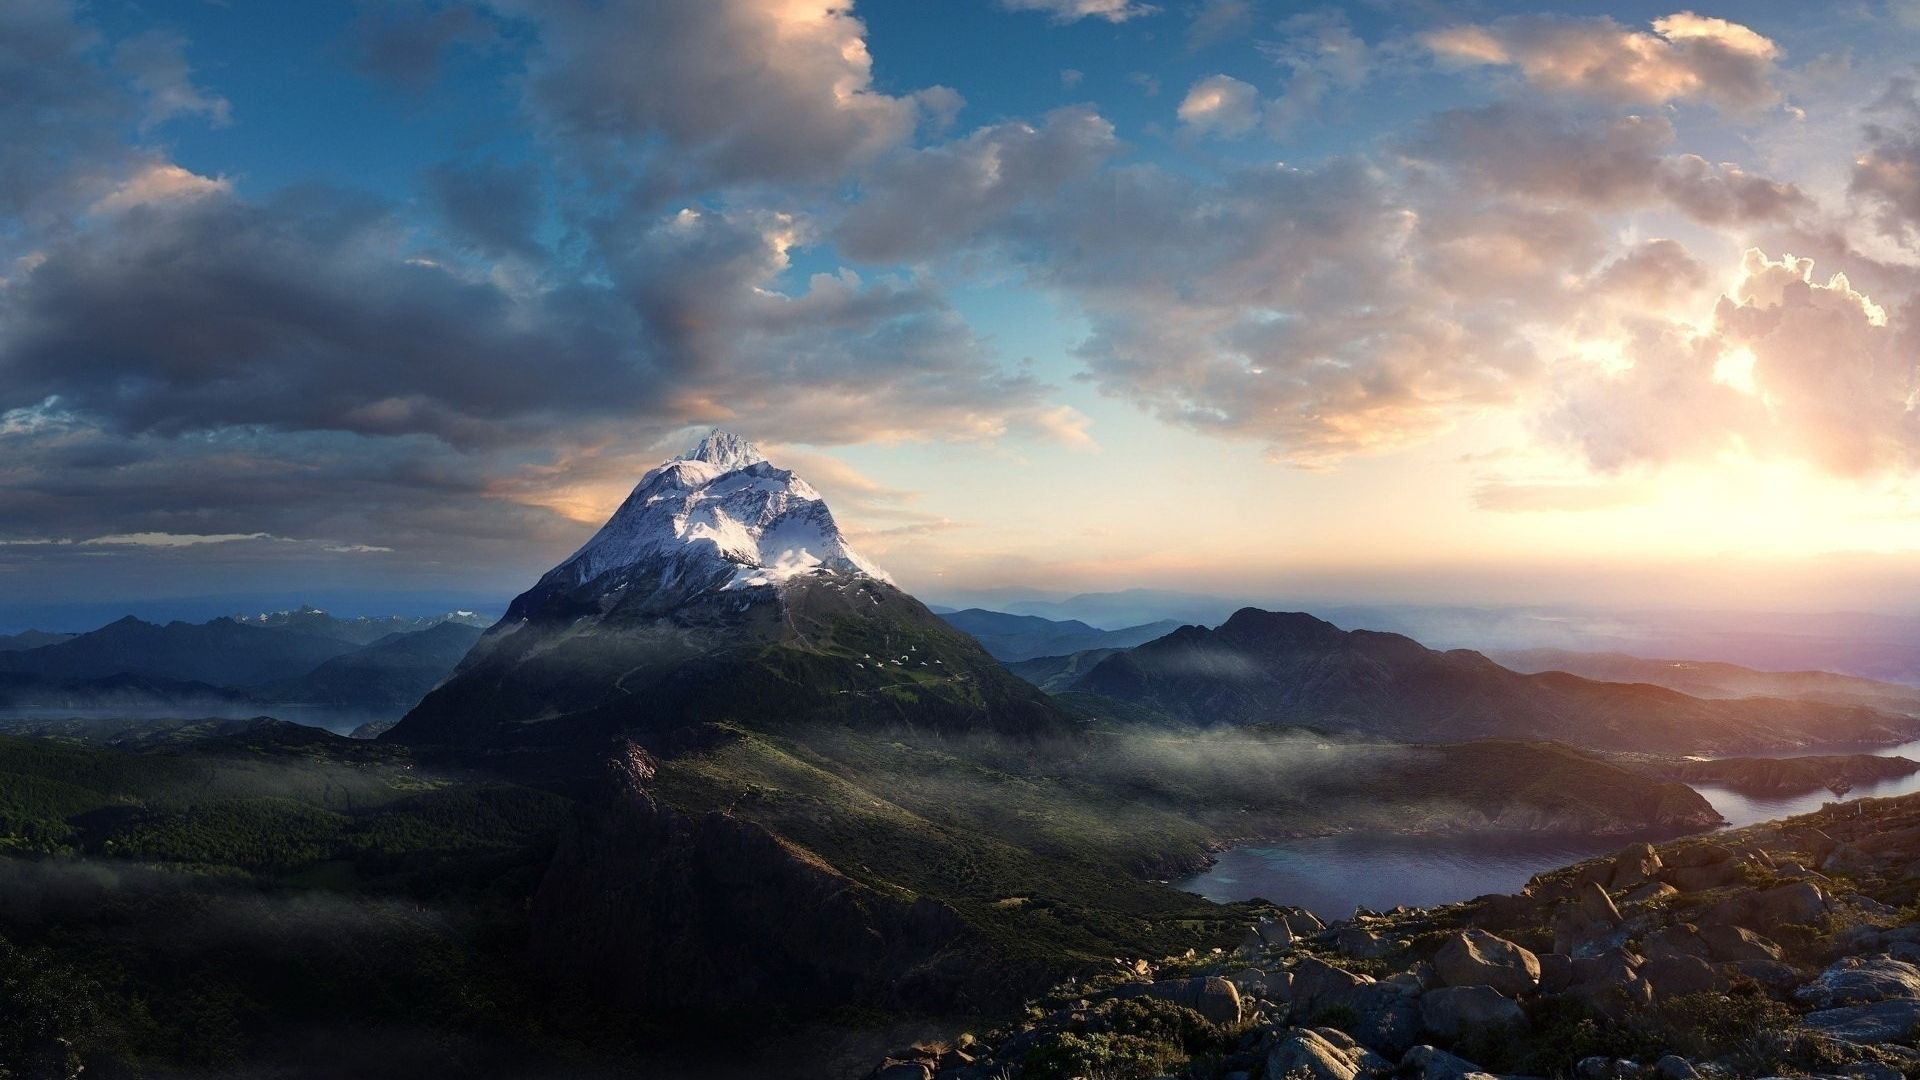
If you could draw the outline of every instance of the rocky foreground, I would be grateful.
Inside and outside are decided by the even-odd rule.
[[[1537,876],[1523,891],[1438,908],[1356,913],[1329,926],[1303,910],[1271,907],[1235,948],[1150,961],[1126,960],[1062,985],[1006,1030],[898,1050],[873,1072],[875,1080],[947,1080],[1186,1077],[1216,1080],[1345,1080],[1388,1076],[1453,1080],[1494,1075],[1687,1078],[1794,1075],[1888,1079],[1920,1075],[1920,795],[1828,805],[1818,813],[1658,846],[1636,845],[1614,855]]]

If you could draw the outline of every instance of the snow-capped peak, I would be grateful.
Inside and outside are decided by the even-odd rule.
[[[573,589],[598,583],[595,591],[660,588],[710,582],[709,588],[734,589],[775,584],[797,575],[825,570],[892,580],[848,545],[818,492],[792,472],[773,466],[757,448],[737,435],[716,428],[687,453],[648,472],[613,516],[580,550],[542,578],[542,585]]]
[[[731,432],[715,427],[691,450],[681,456],[682,460],[703,461],[729,470],[767,461],[766,457],[754,444]]]

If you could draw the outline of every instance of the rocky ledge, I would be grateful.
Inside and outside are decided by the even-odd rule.
[[[1920,795],[1828,805],[1817,813],[1661,846],[1637,845],[1610,856],[1539,875],[1523,891],[1432,909],[1361,910],[1328,926],[1302,910],[1270,906],[1234,947],[1156,960],[1124,960],[1058,987],[1020,1022],[986,1035],[900,1049],[873,1071],[877,1080],[1121,1080],[1167,1076],[1212,1080],[1349,1080],[1386,1076],[1456,1080],[1502,1075],[1667,1078],[1802,1075],[1891,1080],[1920,1075]]]

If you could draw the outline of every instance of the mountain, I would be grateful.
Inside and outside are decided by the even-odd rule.
[[[20,633],[11,635],[0,635],[0,652],[18,651],[37,648],[45,645],[56,644],[69,639],[74,635],[52,633],[30,629]]]
[[[1174,620],[1163,620],[1115,630],[1103,630],[1077,620],[1060,621],[1027,615],[1017,615],[977,608],[940,613],[944,620],[974,637],[996,659],[1010,663],[1042,657],[1055,657],[1095,649],[1133,647],[1164,635],[1182,625]]]
[[[1403,635],[1342,629],[1305,613],[1277,613],[1245,608],[1214,630],[1194,625],[1099,662],[1073,688],[1149,707],[1200,724],[1284,723],[1314,725],[1391,738],[1438,741],[1491,737],[1546,738],[1594,748],[1688,753],[1903,741],[1918,727],[1913,719],[1861,707],[1774,699],[1704,700],[1652,685],[1597,682],[1564,673],[1520,674],[1468,649],[1438,653]]]
[[[199,624],[174,621],[162,626],[129,617],[61,642],[26,650],[0,653],[0,670],[58,680],[93,679],[124,674],[239,688],[304,674],[327,660],[355,649],[355,643],[294,628],[245,626],[227,618]]]
[[[818,491],[735,435],[716,430],[686,454],[649,471],[596,535],[517,598],[448,679],[382,738],[469,753],[497,748],[586,748],[598,762],[609,737],[622,733],[643,739],[703,722],[850,719],[1034,735],[1071,727],[1074,722],[1033,688],[1006,673],[975,641],[938,618],[850,547]]]
[[[1061,656],[1041,656],[1027,660],[1009,663],[1008,668],[1017,676],[1039,687],[1050,694],[1059,694],[1070,690],[1089,671],[1106,658],[1125,650],[1118,648],[1101,648],[1085,650]]]
[[[257,687],[254,694],[264,701],[353,707],[413,706],[455,669],[482,634],[482,630],[458,621],[442,621],[423,630],[388,634],[364,647],[326,660],[307,674]]]
[[[135,710],[176,712],[203,709],[225,711],[237,706],[256,706],[260,702],[243,692],[202,683],[122,673],[97,678],[61,679],[14,672],[0,672],[0,708],[13,709]]]
[[[1585,652],[1557,649],[1530,649],[1491,653],[1494,660],[1520,672],[1562,671],[1601,681],[1650,683],[1705,698],[1773,697],[1865,706],[1901,713],[1920,714],[1920,688],[1826,671],[1765,671],[1726,662],[1650,659],[1615,652]]]
[[[342,619],[310,605],[291,610],[231,615],[233,621],[249,627],[291,629],[362,645],[369,645],[390,636],[424,631],[446,623],[450,623],[483,630],[492,620],[469,610],[459,610],[431,616],[359,616]]]

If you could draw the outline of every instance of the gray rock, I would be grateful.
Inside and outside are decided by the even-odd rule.
[[[1621,915],[1613,901],[1598,884],[1588,883],[1580,888],[1576,894],[1576,902],[1582,915],[1590,921],[1610,926],[1617,926],[1621,920]]]
[[[1281,919],[1294,935],[1309,935],[1325,929],[1325,923],[1312,913],[1303,909],[1291,909],[1283,912]]]
[[[1336,947],[1343,955],[1359,958],[1377,958],[1387,956],[1402,947],[1404,943],[1383,936],[1375,932],[1355,927],[1340,930],[1336,936]]]
[[[1795,991],[1794,997],[1805,1005],[1821,1009],[1893,1000],[1920,1000],[1920,967],[1884,955],[1870,958],[1850,957],[1838,961],[1825,970],[1813,981]]]
[[[1537,955],[1513,942],[1479,930],[1470,930],[1451,936],[1435,953],[1433,963],[1442,982],[1451,987],[1484,985],[1492,987],[1509,996],[1530,992],[1538,987],[1541,970]]]
[[[1613,859],[1608,887],[1615,890],[1640,888],[1653,880],[1662,868],[1662,861],[1651,844],[1641,843],[1627,848],[1616,854]]]
[[[1355,1080],[1363,1074],[1372,1075],[1392,1068],[1391,1062],[1359,1045],[1342,1033],[1329,1029],[1292,1028],[1280,1034],[1266,1059],[1266,1075],[1270,1077],[1305,1077],[1311,1080]]]
[[[1643,942],[1643,953],[1650,960],[1678,957],[1689,957],[1705,960],[1713,954],[1711,948],[1694,925],[1685,923],[1666,927],[1647,935]]]
[[[1907,941],[1894,941],[1888,947],[1888,954],[1894,959],[1909,963],[1920,963],[1920,944]]]
[[[1242,1004],[1238,990],[1229,979],[1216,976],[1202,976],[1188,979],[1164,980],[1151,983],[1130,984],[1116,989],[1111,996],[1119,998],[1147,997],[1188,1007],[1209,1020],[1224,1025],[1238,1024],[1242,1017]]]
[[[1683,869],[1714,865],[1732,860],[1735,855],[1733,850],[1723,845],[1712,842],[1703,842],[1671,851],[1663,859],[1666,867]]]
[[[1808,1028],[1850,1042],[1862,1044],[1884,1043],[1905,1037],[1920,1020],[1920,1001],[1907,999],[1885,1001],[1810,1012],[1801,1017],[1801,1023]]]
[[[1701,923],[1755,927],[1771,927],[1787,924],[1802,924],[1814,922],[1828,910],[1827,896],[1819,886],[1811,882],[1802,881],[1735,896],[1717,905],[1700,918]]]
[[[1685,867],[1670,867],[1662,871],[1662,880],[1683,892],[1699,892],[1734,884],[1744,881],[1743,868],[1738,861],[1730,859],[1726,861],[1706,865]]]
[[[1416,1042],[1422,1025],[1422,1011],[1417,1000],[1390,987],[1376,984],[1357,991],[1357,1019],[1349,1025],[1349,1033],[1362,1043],[1386,1053],[1398,1054]]]
[[[1517,1026],[1525,1022],[1525,1015],[1517,1004],[1489,985],[1447,987],[1429,992],[1420,999],[1421,1020],[1426,1029],[1437,1035],[1456,1037],[1468,1032],[1496,1028]]]
[[[1655,995],[1661,999],[1697,993],[1724,992],[1729,988],[1729,981],[1706,961],[1695,956],[1671,955],[1649,960],[1638,970],[1639,976],[1650,984]]]
[[[1737,961],[1731,965],[1738,974],[1754,980],[1767,989],[1777,991],[1796,986],[1802,982],[1802,974],[1790,965],[1778,961],[1758,960]]]
[[[1710,959],[1719,962],[1735,962],[1753,960],[1781,960],[1782,952],[1778,945],[1766,938],[1742,927],[1727,925],[1711,925],[1697,929],[1698,936],[1708,947]]]
[[[1622,899],[1623,903],[1636,904],[1661,900],[1671,896],[1679,895],[1679,890],[1663,882],[1656,881],[1641,886],[1627,893]]]
[[[924,1064],[915,1062],[907,1063],[903,1062],[884,1065],[874,1075],[874,1080],[931,1080],[932,1070]]]
[[[1344,1007],[1359,1012],[1360,1004],[1359,990],[1374,983],[1370,977],[1349,972],[1313,957],[1304,957],[1292,970],[1291,991],[1294,1017],[1308,1021],[1329,1008]]]
[[[1259,939],[1262,947],[1290,948],[1293,944],[1296,936],[1285,920],[1265,920],[1253,927],[1253,936]]]
[[[1482,1071],[1479,1067],[1461,1058],[1429,1045],[1422,1044],[1412,1047],[1402,1056],[1397,1074],[1410,1080],[1459,1080]]]
[[[1697,1080],[1699,1074],[1690,1062],[1677,1055],[1669,1054],[1660,1058],[1654,1065],[1655,1072],[1664,1080]]]

